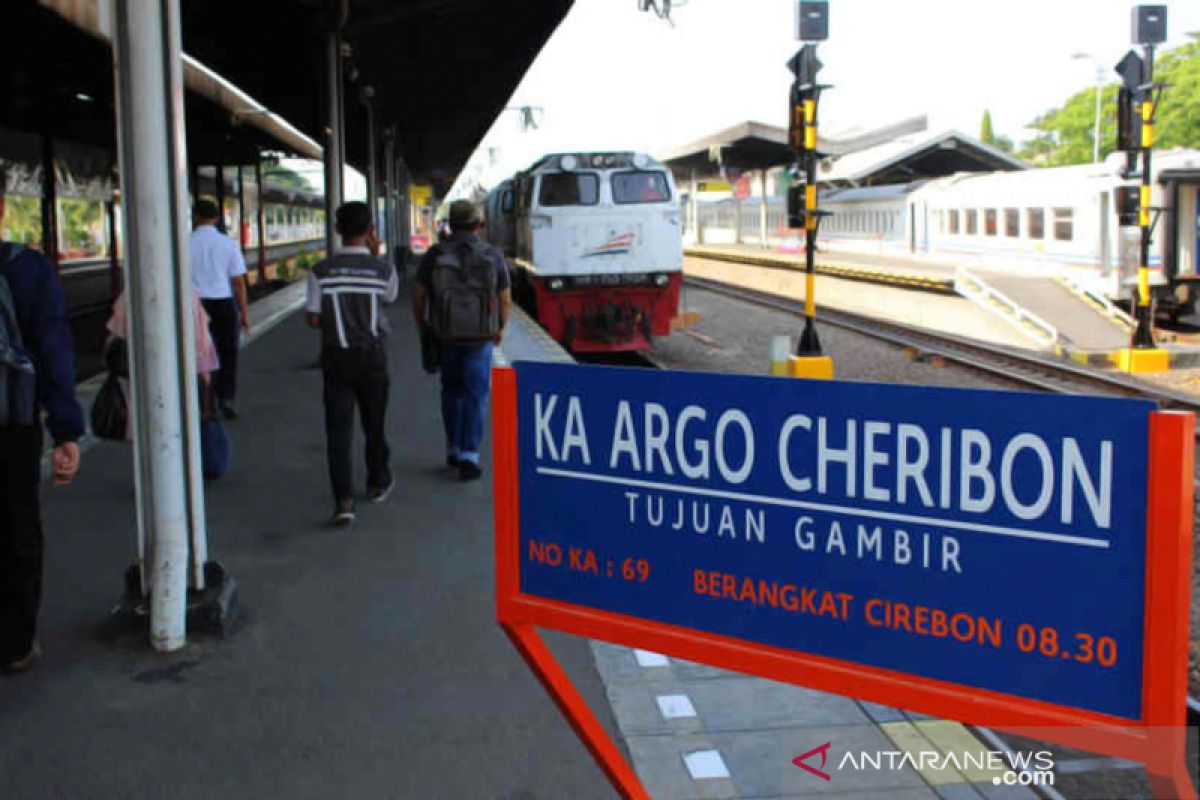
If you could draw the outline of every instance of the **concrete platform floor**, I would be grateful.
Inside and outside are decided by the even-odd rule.
[[[436,380],[421,372],[405,307],[390,310],[398,335],[391,348],[392,398],[388,422],[398,487],[384,505],[362,504],[355,528],[335,531],[324,524],[332,507],[326,474],[316,337],[294,313],[243,352],[239,405],[243,416],[228,427],[235,447],[232,472],[209,486],[210,551],[239,579],[243,612],[240,628],[226,641],[196,640],[176,655],[150,652],[143,635],[120,629],[109,621],[135,542],[129,446],[104,442],[86,453],[78,481],[67,489],[45,489],[46,577],[41,629],[47,659],[32,674],[0,681],[0,799],[80,798],[186,800],[192,798],[481,798],[500,800],[614,797],[611,788],[493,621],[491,487],[488,480],[462,485],[445,474]],[[552,642],[564,665],[610,730],[616,730],[586,641],[556,636]]]

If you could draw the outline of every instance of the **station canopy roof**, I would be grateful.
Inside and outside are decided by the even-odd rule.
[[[538,53],[569,10],[574,0],[523,0],[519,3],[469,0],[181,0],[183,51],[198,65],[225,82],[222,89],[198,93],[197,69],[187,71],[188,158],[203,163],[249,163],[260,149],[312,155],[312,149],[298,145],[305,137],[318,147],[324,143],[327,34],[339,25],[349,51],[345,86],[346,152],[351,165],[366,168],[366,110],[359,97],[362,86],[372,87],[377,125],[395,126],[399,155],[414,178],[452,182]],[[67,22],[65,16],[102,37],[98,0],[6,0],[0,4],[0,28],[9,33],[0,52],[0,124],[110,148],[115,144],[111,52],[108,43]],[[256,116],[269,113],[292,127],[301,138],[272,135]],[[229,86],[257,102],[262,111],[232,111]]]
[[[958,131],[950,130],[942,132],[913,134],[823,162],[818,172],[819,182],[836,185],[863,186],[908,182],[924,178],[947,176],[960,172],[990,172],[1028,169],[1028,165],[1014,156]]]
[[[821,182],[852,186],[900,183],[963,172],[1023,169],[1028,166],[1013,156],[957,131],[929,133],[925,116],[916,116],[880,128],[864,131],[848,131],[840,135],[818,138],[818,149],[825,154],[817,174]],[[732,177],[745,170],[757,170],[788,165],[795,162],[795,156],[788,145],[786,128],[756,122],[746,122],[665,152],[659,158],[680,177],[706,177],[721,173]]]

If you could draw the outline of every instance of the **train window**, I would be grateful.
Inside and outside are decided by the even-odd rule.
[[[1019,210],[1015,208],[1005,208],[1005,236],[1014,238],[1019,236]]]
[[[108,253],[107,221],[103,201],[72,198],[58,198],[59,231],[58,229],[60,260],[65,261],[96,259],[106,257]]]
[[[513,210],[513,191],[510,189],[506,189],[501,196],[501,211],[504,213],[511,213]]]
[[[665,174],[659,171],[628,171],[611,174],[613,201],[618,204],[664,202],[670,200],[670,191]]]
[[[1053,208],[1054,230],[1054,236],[1055,240],[1064,241],[1069,241],[1073,239],[1073,208]]]
[[[959,234],[959,211],[956,209],[952,209],[948,211],[948,232],[951,234]]]
[[[998,226],[997,209],[986,209],[984,212],[984,233],[988,236],[993,236],[997,235]]]
[[[978,212],[974,209],[969,209],[965,211],[965,233],[968,235],[975,235],[978,231]]]
[[[7,241],[19,243],[36,248],[42,248],[42,228],[41,199],[36,197],[8,194],[5,199],[6,213],[0,221],[0,239]]]
[[[541,178],[541,185],[539,193],[539,205],[548,207],[576,205],[595,205],[598,201],[599,180],[597,175],[589,173],[578,173],[564,172],[544,174]]]
[[[1027,237],[1033,239],[1044,239],[1044,210],[1040,208],[1030,208],[1026,210],[1026,217]]]

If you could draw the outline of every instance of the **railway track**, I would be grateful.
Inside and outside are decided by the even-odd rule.
[[[1002,346],[839,310],[823,309],[816,314],[819,321],[924,354],[940,356],[946,360],[1039,390],[1060,393],[1085,393],[1149,399],[1158,403],[1161,408],[1200,412],[1200,398],[1153,385],[1119,373],[1107,373],[1058,358],[1033,352],[1018,351]],[[688,277],[685,284],[728,296],[773,310],[803,315],[803,302],[702,278]]]
[[[1084,393],[1149,399],[1163,408],[1200,413],[1200,399],[1154,385],[1117,373],[1106,373],[1061,359],[1032,352],[1014,351],[1006,347],[839,310],[823,309],[816,314],[819,321],[925,355],[940,356],[945,360],[1037,390],[1058,393]],[[684,284],[776,311],[802,316],[805,311],[803,302],[703,278],[687,277]],[[1114,759],[1076,759],[1063,762],[1068,775],[1080,775],[1090,772],[1134,769],[1141,765]],[[1200,697],[1188,696],[1186,700],[1188,726],[1200,726]],[[985,728],[976,728],[993,748],[1004,750],[1007,746],[1000,734]],[[1049,800],[1069,800],[1052,787],[1039,786],[1038,791]],[[648,358],[648,366],[656,366]]]

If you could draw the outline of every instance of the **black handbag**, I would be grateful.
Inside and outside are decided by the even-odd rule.
[[[129,377],[128,344],[124,338],[118,337],[113,337],[106,346],[104,352],[104,360],[107,371],[120,377]]]
[[[97,438],[120,441],[125,441],[128,422],[128,407],[124,392],[116,374],[110,372],[102,385],[93,402],[91,410],[91,425],[93,433]]]

